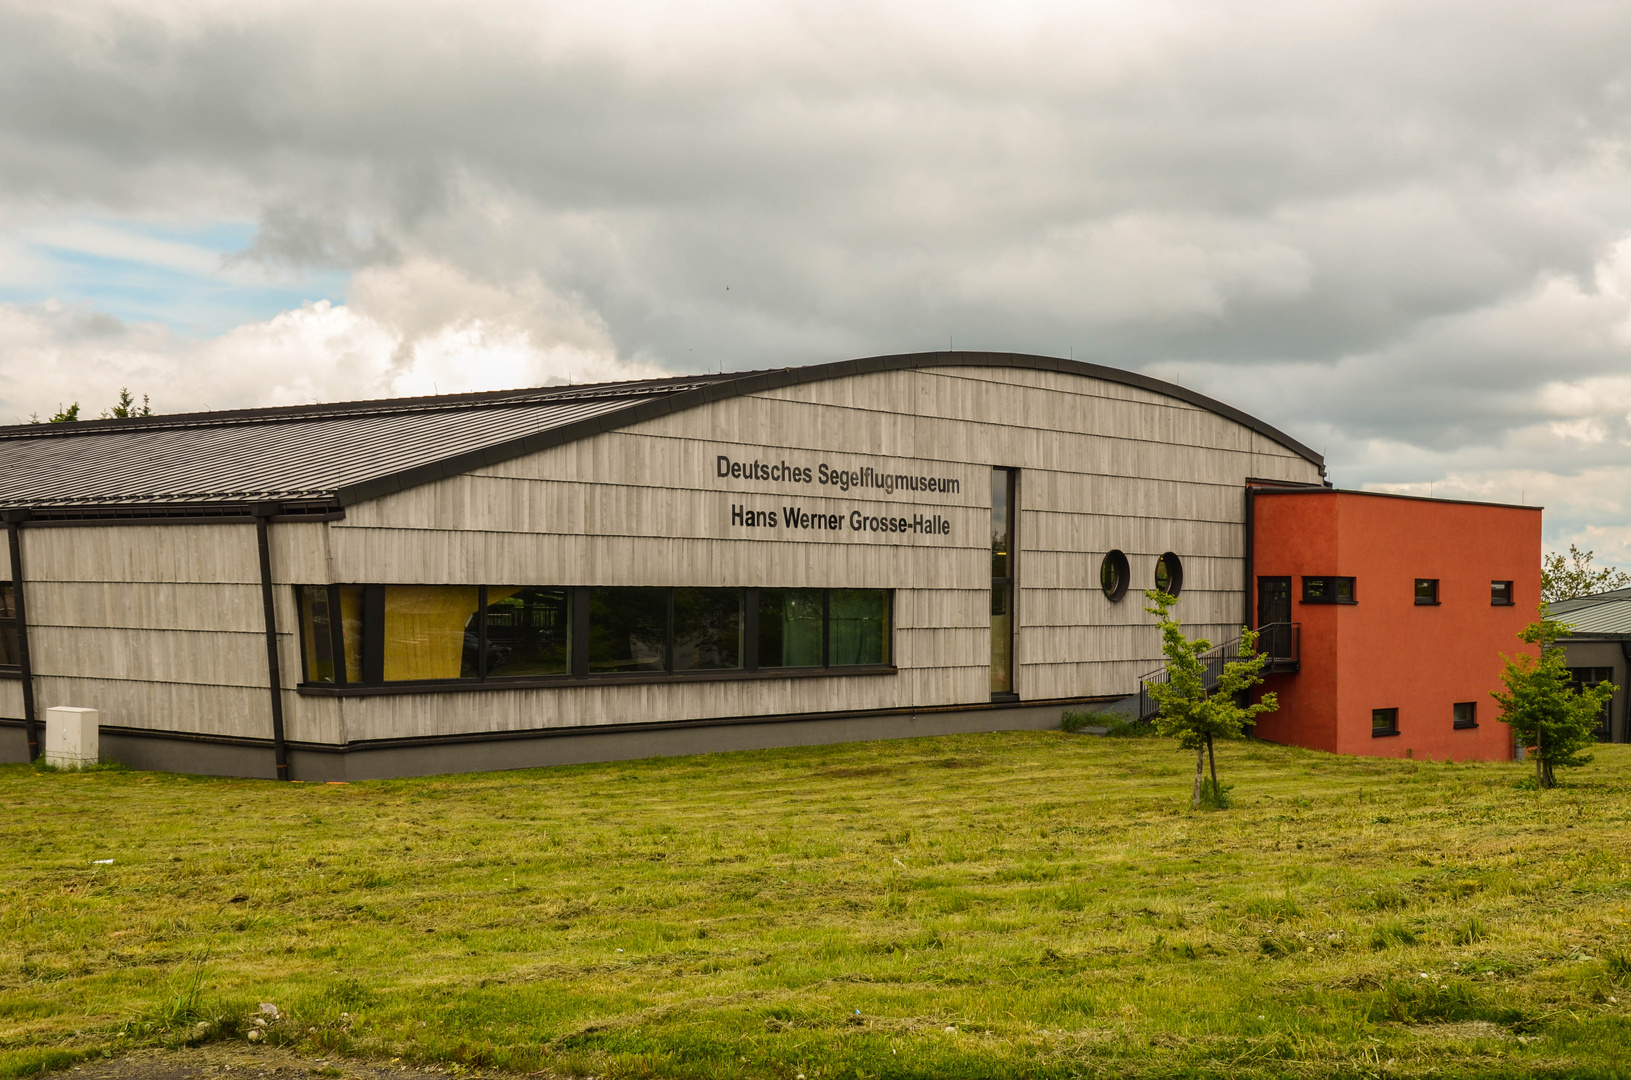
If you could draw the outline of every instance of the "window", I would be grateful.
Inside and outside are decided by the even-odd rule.
[[[479,678],[480,648],[476,617],[482,608],[480,587],[471,586],[386,585],[384,591],[382,678],[386,681],[411,681]]]
[[[310,586],[302,588],[300,630],[306,682],[332,684],[360,683],[362,679],[362,586]],[[343,656],[343,665],[336,662]]]
[[[744,598],[742,590],[725,588],[679,588],[674,590],[674,627],[673,666],[675,671],[733,669],[742,668],[744,661]]]
[[[758,627],[758,663],[761,668],[804,667],[820,667],[824,665],[825,592],[820,589],[760,589],[759,594]]]
[[[1394,736],[1399,734],[1397,723],[1398,715],[1398,708],[1372,709],[1372,737]]]
[[[1354,577],[1302,577],[1302,604],[1356,604],[1355,583]]]
[[[1568,669],[1572,688],[1577,692],[1603,683],[1612,682],[1614,671],[1612,667],[1582,667]],[[1597,736],[1602,741],[1610,741],[1612,699],[1605,703],[1600,714]]]
[[[1476,720],[1476,702],[1461,702],[1453,704],[1453,725],[1454,729],[1474,728],[1478,726]]]
[[[1508,580],[1504,581],[1491,581],[1491,606],[1513,606],[1514,602],[1513,595],[1513,581]]]
[[[884,590],[832,590],[829,595],[829,661],[831,666],[880,665],[890,663],[890,617],[888,593]]]
[[[15,587],[11,582],[0,582],[0,668],[19,668],[21,663],[20,646],[16,616]]]
[[[1157,590],[1176,597],[1182,591],[1183,570],[1181,561],[1177,555],[1171,552],[1166,552],[1158,558],[1155,566],[1154,585]]]
[[[1438,579],[1419,579],[1415,579],[1414,596],[1415,604],[1421,606],[1434,606],[1439,604],[1438,593]]]
[[[1100,570],[1100,587],[1108,599],[1115,602],[1123,598],[1127,590],[1130,577],[1130,567],[1126,556],[1121,550],[1112,550],[1103,557]]]
[[[567,589],[530,587],[514,588],[488,587],[484,612],[486,623],[486,640],[483,653],[484,676],[490,678],[536,677],[569,674],[571,659],[570,593]]]
[[[626,676],[644,679],[753,672],[798,674],[795,669],[888,668],[892,661],[892,593],[888,590],[607,587],[333,585],[298,588],[303,681],[308,686],[375,687],[385,684],[512,682]]]
[[[1009,695],[1014,691],[1012,662],[1014,634],[1015,566],[1015,470],[1000,467],[992,469],[991,550],[990,630],[991,634],[989,690],[991,694]]]
[[[590,673],[621,673],[658,672],[667,670],[668,588],[606,587],[590,590],[588,669]]]

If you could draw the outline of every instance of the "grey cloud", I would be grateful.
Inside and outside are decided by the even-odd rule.
[[[1543,466],[1561,475],[1611,461],[1629,437],[1623,416],[1584,406],[1601,440],[1537,434],[1562,417],[1545,388],[1627,371],[1631,345],[1612,330],[1625,315],[1600,267],[1631,230],[1631,9],[1611,4],[1327,4],[970,8],[949,15],[835,4],[693,10],[608,6],[271,5],[202,15],[89,3],[72,9],[0,2],[0,200],[47,199],[122,210],[179,212],[190,206],[261,223],[245,261],[358,270],[431,260],[502,293],[534,280],[550,299],[518,325],[534,336],[554,332],[674,368],[766,366],[946,344],[1075,355],[1192,380],[1317,444],[1328,442],[1347,482],[1409,480],[1424,472]]]

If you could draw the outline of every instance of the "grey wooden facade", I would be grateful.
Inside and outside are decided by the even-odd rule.
[[[437,770],[823,739],[812,723],[830,717],[834,733],[883,735],[1046,722],[1050,713],[1026,704],[1106,699],[1134,692],[1138,676],[1159,663],[1159,637],[1141,599],[1161,552],[1178,552],[1185,564],[1180,614],[1195,631],[1226,639],[1243,621],[1244,485],[1248,478],[1320,484],[1318,456],[1246,417],[1138,376],[1119,382],[1058,361],[981,366],[965,357],[956,363],[904,363],[731,393],[647,417],[602,419],[599,429],[532,452],[505,454],[350,501],[337,513],[268,524],[284,721],[297,779]],[[815,676],[348,694],[302,690],[296,585],[352,583],[880,588],[894,590],[893,673]],[[33,519],[20,529],[36,707],[71,704],[101,709],[109,746],[139,765],[268,775],[270,689],[255,523],[240,516],[191,524]],[[990,712],[989,471],[996,465],[1019,470],[1014,702],[1001,714]],[[956,493],[824,487],[718,477],[719,457],[954,478]],[[921,536],[733,525],[733,505],[825,513],[940,515],[950,535]],[[1133,589],[1115,604],[1098,588],[1100,558],[1113,547],[1129,556]],[[580,737],[566,755],[520,750],[526,739],[615,732],[601,753]],[[803,725],[732,743],[720,726],[769,718]],[[23,713],[18,679],[0,677],[0,717],[15,723]],[[372,750],[384,755],[367,767],[339,763]],[[473,757],[446,749],[462,742],[488,747]]]

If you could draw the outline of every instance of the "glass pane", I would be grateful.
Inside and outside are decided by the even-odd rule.
[[[1492,581],[1491,586],[1492,604],[1503,605],[1511,603],[1511,583],[1507,581]]]
[[[1373,731],[1380,732],[1391,732],[1395,726],[1396,709],[1373,710]]]
[[[992,470],[992,508],[991,513],[992,577],[1005,578],[1010,576],[1010,565],[1009,552],[1012,533],[1011,522],[1011,487],[1009,470],[1000,468]]]
[[[888,593],[884,590],[832,590],[830,594],[830,664],[836,666],[888,663]]]
[[[1334,583],[1335,598],[1339,601],[1352,601],[1354,594],[1354,578],[1335,578]]]
[[[629,588],[601,587],[591,590],[589,650],[589,671],[596,673],[637,672],[659,672],[664,670],[667,628],[668,589],[662,588]]]
[[[1107,597],[1113,600],[1119,599],[1125,592],[1128,567],[1124,554],[1118,550],[1113,550],[1105,555],[1101,562],[1100,573],[1101,588]]]
[[[1453,720],[1455,727],[1474,726],[1476,714],[1476,702],[1466,702],[1453,704]]]
[[[741,589],[679,588],[674,592],[674,670],[732,669],[742,667],[744,621],[743,616],[743,593]]]
[[[519,677],[566,674],[570,664],[570,593],[564,588],[488,586],[486,674],[490,677]]]
[[[475,618],[479,605],[479,589],[474,586],[390,586],[385,587],[383,668],[386,681],[475,678],[478,638]]]
[[[764,589],[760,591],[759,612],[759,664],[761,668],[788,667],[818,667],[822,665],[823,593],[821,589]]]
[[[328,586],[306,586],[301,588],[301,634],[304,647],[304,680],[313,683],[334,683],[336,679],[333,649],[333,633]]]
[[[352,683],[362,683],[363,627],[363,587],[359,585],[342,585],[337,587],[340,597],[340,620],[345,656],[346,680]]]
[[[1431,601],[1436,599],[1436,593],[1437,579],[1415,579],[1415,599],[1425,601]]]
[[[13,624],[0,625],[0,666],[19,666],[21,662],[19,648],[17,627]]]
[[[7,619],[12,619],[16,618],[14,595],[14,585],[10,583],[0,584],[0,618]]]
[[[1171,594],[1172,577],[1165,555],[1157,559],[1154,577],[1155,586],[1158,591]]]
[[[991,647],[990,688],[992,692],[1009,692],[1012,687],[1012,668],[1011,647],[1012,643],[1011,586],[993,587],[991,594]]]

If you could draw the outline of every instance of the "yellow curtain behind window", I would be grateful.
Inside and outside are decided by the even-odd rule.
[[[479,592],[476,586],[387,586],[385,590],[384,641],[384,678],[388,681],[427,679],[456,679],[460,677],[464,650],[466,625],[478,609]]]

